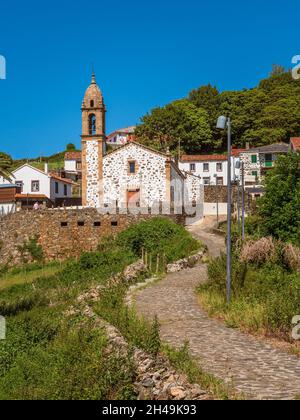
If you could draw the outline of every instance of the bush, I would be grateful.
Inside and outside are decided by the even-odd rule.
[[[256,241],[249,241],[242,247],[240,258],[241,262],[248,263],[256,264],[258,266],[262,265],[269,262],[275,262],[277,258],[276,246],[273,239],[271,237],[267,238],[262,238]]]
[[[131,226],[125,231],[118,235],[117,243],[120,247],[131,250],[136,257],[140,258],[142,254],[143,249],[149,253],[165,255],[168,262],[176,261],[189,255],[200,247],[199,242],[192,238],[190,234],[186,231],[184,227],[176,224],[169,219],[161,218],[156,218],[149,221],[142,222],[136,225]]]
[[[300,271],[300,249],[292,244],[288,244],[284,247],[283,252],[283,261],[289,270],[293,271],[298,272]]]

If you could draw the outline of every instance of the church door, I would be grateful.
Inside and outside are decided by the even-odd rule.
[[[130,207],[139,207],[140,205],[140,190],[138,189],[136,190],[128,190],[127,193],[127,206]]]

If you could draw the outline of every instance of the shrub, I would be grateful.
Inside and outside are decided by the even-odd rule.
[[[270,262],[275,262],[277,258],[276,245],[275,247],[274,240],[270,237],[268,238],[262,238],[256,241],[248,241],[242,248],[240,257],[240,261],[246,263],[252,263],[260,266],[265,263]]]
[[[298,272],[300,271],[300,249],[292,244],[288,244],[284,247],[283,252],[283,261],[289,270],[293,271]]]

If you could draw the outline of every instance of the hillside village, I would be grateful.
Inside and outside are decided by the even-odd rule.
[[[0,153],[0,314],[5,317],[8,338],[0,342],[0,399],[60,399],[201,401],[219,399],[297,400],[300,395],[300,347],[298,321],[300,310],[300,220],[300,138],[287,131],[288,138],[267,142],[245,141],[230,145],[230,157],[221,140],[215,150],[208,144],[195,149],[183,141],[165,141],[165,134],[152,133],[145,137],[145,124],[157,116],[156,111],[144,118],[144,124],[119,129],[107,136],[105,100],[94,73],[81,103],[82,126],[80,151],[72,143],[56,158],[13,162],[5,153]],[[195,90],[192,96],[199,98]]]

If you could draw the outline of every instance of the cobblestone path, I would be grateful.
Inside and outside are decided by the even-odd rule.
[[[236,330],[227,328],[224,324],[209,318],[199,305],[195,291],[200,282],[206,281],[207,275],[207,269],[204,264],[191,269],[169,275],[159,283],[154,283],[147,288],[136,293],[136,305],[139,313],[151,318],[158,314],[161,325],[161,336],[164,341],[178,348],[182,346],[185,341],[189,341],[192,356],[197,360],[206,371],[232,384],[237,391],[242,393],[250,399],[293,399],[300,396],[300,358],[288,354]],[[220,238],[210,234],[202,228],[191,228],[194,234],[206,242],[211,253],[216,257],[224,245]]]

